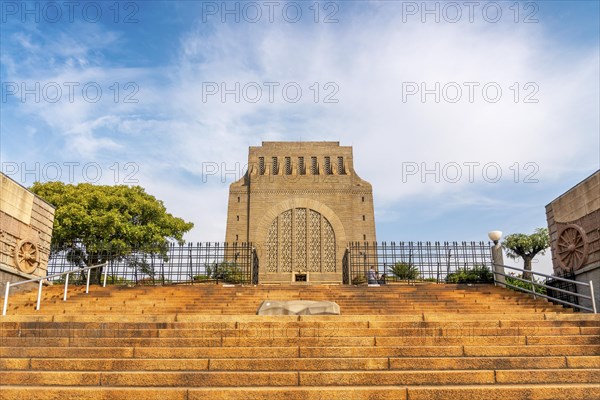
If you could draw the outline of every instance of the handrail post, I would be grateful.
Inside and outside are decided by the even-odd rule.
[[[590,286],[590,290],[592,305],[593,310],[594,314],[597,314],[597,309],[596,304],[594,291],[593,282],[591,279],[589,282]]]
[[[10,286],[10,282],[7,282],[6,285],[5,295],[4,299],[3,310],[2,315],[5,316],[7,312],[8,302],[9,292]]]
[[[38,294],[37,301],[36,310],[40,310],[41,298],[42,290],[43,280],[40,280],[39,283]]]
[[[530,272],[530,280],[533,293],[533,298],[537,300],[536,291],[534,280],[534,276],[532,272]]]
[[[66,274],[65,285],[63,299],[63,301],[66,301],[67,299],[67,292],[69,280],[69,273]]]
[[[90,276],[91,272],[91,268],[87,270],[87,275],[86,290],[86,294],[90,293],[89,292]]]
[[[103,283],[103,287],[106,287],[107,279],[108,270],[106,270],[104,274]],[[107,265],[104,266],[107,267]]]
[[[41,301],[42,289],[44,281],[48,281],[49,278],[54,278],[66,275],[65,282],[65,287],[63,297],[63,301],[67,301],[68,286],[70,274],[75,273],[82,272],[87,269],[87,278],[86,293],[89,293],[90,276],[91,278],[90,270],[101,266],[101,265],[105,266],[106,263],[102,264],[99,264],[95,266],[77,269],[57,274],[13,283],[7,282],[6,285],[5,294],[2,311],[2,316],[5,316],[7,313],[9,292],[11,287],[30,283],[39,282],[38,293],[36,305],[36,310],[39,310],[41,306]],[[106,284],[106,279],[107,275],[105,273],[104,282],[104,287]]]

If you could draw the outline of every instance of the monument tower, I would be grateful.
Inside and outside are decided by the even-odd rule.
[[[305,280],[320,283],[342,281],[342,261],[347,244],[353,241],[376,241],[372,188],[370,184],[359,177],[354,170],[351,146],[340,146],[338,142],[263,142],[261,146],[249,148],[248,171],[244,177],[230,185],[226,237],[227,242],[252,242],[256,248],[259,261],[259,283],[287,283]]]

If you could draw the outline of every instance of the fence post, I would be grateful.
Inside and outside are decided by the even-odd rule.
[[[534,277],[533,272],[530,275],[530,280],[533,293],[534,300],[535,299],[537,299],[536,292]]]
[[[251,285],[254,284],[254,258],[253,247],[249,244],[251,243],[247,243],[247,247],[246,251],[248,252],[250,259],[250,283]]]
[[[5,295],[4,299],[3,310],[2,315],[5,316],[7,312],[8,300],[10,286],[10,282],[7,282],[6,285]]]
[[[87,275],[86,290],[86,294],[90,293],[89,292],[90,276],[91,269],[88,269],[87,271]]]
[[[595,296],[594,291],[593,282],[591,279],[589,282],[590,286],[590,290],[592,305],[593,310],[594,314],[597,314],[597,310]]]
[[[38,293],[36,309],[37,310],[41,309],[40,308],[41,298],[42,288],[43,280],[40,280],[39,283]]]
[[[63,301],[66,301],[67,299],[67,292],[69,280],[69,275],[71,274],[66,274],[65,283],[64,293],[63,297]]]
[[[106,287],[108,271],[108,266],[106,265],[105,264],[106,270],[104,274],[103,283],[103,287]]]
[[[350,242],[346,249],[347,253],[347,264],[346,264],[348,276],[348,284],[352,286],[352,277],[353,279],[352,272],[352,264],[351,251],[352,245]]]

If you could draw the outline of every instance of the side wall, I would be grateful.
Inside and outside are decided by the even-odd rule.
[[[560,273],[563,269],[559,261],[558,246],[559,234],[568,226],[575,226],[585,233],[587,245],[587,257],[582,265],[575,270],[577,280],[583,282],[593,281],[595,288],[596,305],[600,308],[600,184],[600,171],[598,171],[556,199],[546,206],[546,215],[550,237],[553,267],[555,273]],[[584,305],[591,306],[589,302]]]
[[[4,175],[1,176],[0,218],[0,284],[45,276],[47,275],[47,269],[54,217],[55,208]],[[33,272],[27,273],[18,268],[15,258],[15,254],[18,247],[24,240],[36,245],[38,252],[36,256],[39,264]]]

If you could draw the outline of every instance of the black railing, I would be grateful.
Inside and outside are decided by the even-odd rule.
[[[576,275],[572,269],[568,271],[562,271],[558,273],[555,272],[553,278],[547,278],[546,285],[549,286],[546,290],[548,296],[552,298],[549,300],[557,304],[562,304],[565,302],[579,305],[579,296],[575,295],[578,291],[577,284],[573,283],[576,281]],[[557,279],[562,278],[564,279]]]
[[[496,271],[496,275],[501,275],[506,278],[506,282],[502,283],[496,280],[496,284],[531,294],[534,298],[541,297],[558,304],[576,309],[597,313],[597,309],[594,291],[593,281],[585,282],[578,281],[563,277],[556,276],[552,276],[533,271],[526,271],[523,269],[505,265],[497,266],[520,273],[516,276],[515,273],[503,273]],[[586,295],[578,291],[577,286],[583,287],[590,294]],[[558,288],[556,282],[560,281],[565,282],[564,288]],[[526,279],[522,277],[525,272],[529,273],[530,277]],[[589,302],[588,305],[581,305],[581,299],[585,302]]]
[[[353,242],[348,245],[347,252],[344,257],[344,283],[353,283],[368,279],[369,269],[373,266],[380,277],[385,274],[386,281],[398,281],[405,280],[409,281],[422,280],[438,282],[445,282],[448,275],[477,267],[488,267],[491,271],[492,261],[490,243],[480,242]]]
[[[191,243],[183,245],[172,244],[161,253],[150,253],[137,250],[124,252],[109,246],[98,246],[95,250],[90,250],[81,245],[71,246],[52,250],[48,266],[48,275],[57,274],[84,266],[92,262],[104,262],[108,264],[94,275],[93,283],[100,283],[106,275],[107,284],[134,284],[157,285],[192,283],[205,283],[209,282],[242,284],[257,283],[258,259],[251,243]],[[84,283],[84,276],[72,276],[71,284]]]

